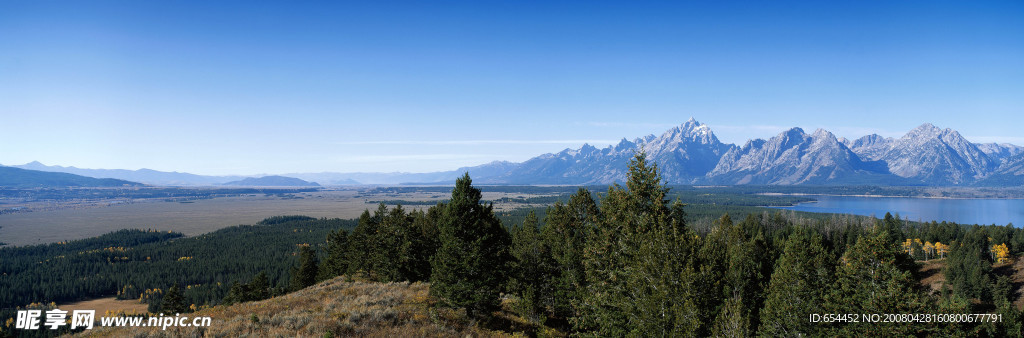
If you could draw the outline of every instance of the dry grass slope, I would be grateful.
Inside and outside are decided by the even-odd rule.
[[[428,296],[429,284],[419,283],[386,283],[346,282],[343,277],[339,277],[287,295],[262,301],[215,307],[201,310],[188,316],[209,316],[214,320],[209,328],[168,328],[165,332],[158,328],[100,328],[84,332],[85,336],[104,337],[283,337],[365,336],[370,337],[473,337],[507,336],[502,332],[483,329],[465,317],[465,312],[433,307],[433,300]]]

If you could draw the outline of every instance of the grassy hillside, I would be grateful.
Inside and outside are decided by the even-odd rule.
[[[212,325],[207,328],[168,328],[166,332],[158,328],[99,328],[81,333],[90,337],[130,337],[166,334],[180,336],[236,337],[245,335],[261,337],[284,336],[322,337],[329,336],[407,337],[423,336],[440,337],[473,337],[507,336],[508,334],[483,328],[466,318],[464,311],[457,311],[432,307],[434,300],[429,297],[429,285],[424,283],[381,283],[349,282],[343,277],[338,277],[286,295],[265,300],[203,309],[188,315],[213,317]]]

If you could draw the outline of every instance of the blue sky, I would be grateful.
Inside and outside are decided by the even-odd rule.
[[[692,117],[709,125],[725,143],[772,136],[790,127],[824,128],[849,139],[871,133],[895,137],[925,122],[956,129],[974,142],[1024,142],[1024,1],[832,2],[656,2],[466,1],[365,2],[5,1],[0,8],[0,164],[18,164],[31,161],[88,168],[146,168],[212,174],[379,171],[427,172],[502,160],[521,161],[538,154],[591,143],[602,147],[619,139],[659,133]]]

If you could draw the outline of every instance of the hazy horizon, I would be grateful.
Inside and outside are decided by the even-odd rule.
[[[516,162],[588,143],[600,147],[628,138],[660,133],[693,117],[712,128],[721,141],[741,145],[749,139],[771,137],[791,127],[821,128],[850,139],[873,133],[895,138],[924,123],[957,130],[972,142],[1024,144],[1024,43],[1023,2],[866,4],[800,3],[743,4],[713,3],[685,4],[588,2],[584,4],[485,4],[474,2],[378,4],[305,4],[105,2],[0,3],[0,30],[14,33],[0,36],[0,110],[5,118],[0,163],[10,166],[36,161],[51,165],[112,169],[149,169],[211,175],[242,175],[329,172],[436,172],[500,160]]]
[[[347,171],[304,171],[282,172],[233,173],[209,174],[185,170],[162,170],[151,168],[92,168],[54,163],[46,163],[36,160],[24,163],[0,163],[0,165],[27,165],[33,163],[39,163],[48,166],[74,167],[80,169],[123,170],[135,170],[146,169],[170,172],[177,172],[213,176],[249,176],[253,177],[278,175],[301,174],[334,173],[345,174],[368,173],[430,173],[456,170],[462,167],[471,167],[496,162],[508,162],[519,163],[525,160],[515,160],[495,159],[490,161],[430,171]],[[586,144],[602,149],[615,144],[624,139],[630,141],[647,136],[647,135],[640,135],[633,137],[624,137],[617,140],[577,140],[555,141],[551,140],[525,141],[530,143],[545,144],[560,144],[576,141],[578,145],[559,149],[548,153],[554,153],[569,149],[577,149]],[[524,143],[523,141],[509,140],[478,140],[474,141],[429,141],[423,143],[444,145],[473,144],[489,144],[499,146],[503,144],[515,144]],[[392,141],[379,142],[371,141],[364,142],[354,142],[354,144],[395,144],[414,145],[416,143]],[[799,127],[763,126],[754,126],[765,130],[778,128],[780,132]],[[897,138],[901,137],[906,133],[881,134],[883,133],[871,132],[884,137]],[[846,137],[848,136],[836,135],[837,138],[844,137],[851,141],[870,134]],[[815,129],[801,128],[808,134],[813,133]],[[726,142],[722,143],[730,143],[741,147],[746,141],[740,143]],[[544,154],[538,153],[529,156],[527,159]],[[969,141],[976,143],[990,143],[988,142],[977,142],[967,137]],[[717,137],[718,133],[713,127],[709,126]],[[774,134],[768,137],[762,137],[759,139],[767,139],[778,134]],[[648,135],[660,136],[661,132]],[[948,129],[943,126],[935,126],[941,129]]]

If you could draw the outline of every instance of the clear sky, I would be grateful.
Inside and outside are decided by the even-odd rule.
[[[709,125],[724,142],[743,144],[749,138],[768,138],[790,127],[824,128],[849,139],[872,133],[896,137],[925,122],[956,129],[974,142],[1009,142],[1024,145],[1024,1],[832,1],[735,3],[722,1],[677,2],[447,1],[386,2],[142,1],[0,1],[0,163],[9,165],[38,160],[46,164],[96,168],[152,169],[210,174],[379,171],[427,172],[502,160],[517,161],[589,142],[598,146],[663,131],[692,117]]]

